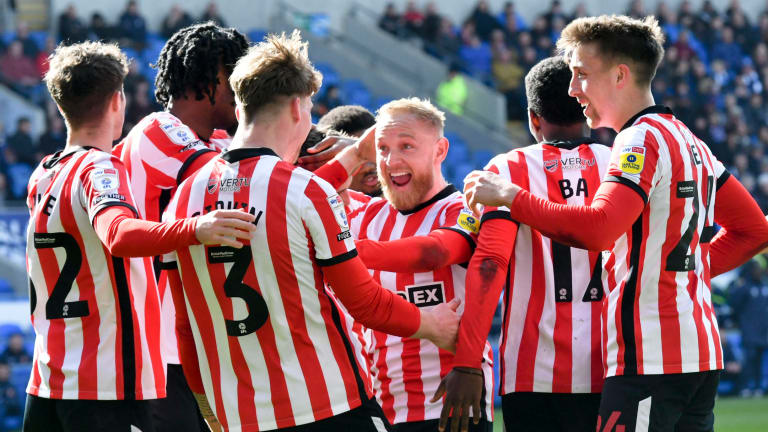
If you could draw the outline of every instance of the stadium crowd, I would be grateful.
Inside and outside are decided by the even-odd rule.
[[[755,198],[764,213],[768,211],[768,92],[768,10],[752,23],[734,0],[726,11],[717,11],[708,0],[698,12],[686,1],[675,12],[662,2],[655,12],[666,34],[666,55],[653,83],[655,100],[667,106],[700,137]],[[131,0],[116,24],[106,23],[102,15],[94,13],[87,26],[72,5],[58,20],[58,37],[31,37],[24,23],[19,23],[12,37],[0,41],[0,81],[43,108],[46,115],[46,130],[36,141],[31,136],[29,119],[21,117],[15,125],[0,125],[0,202],[24,200],[31,172],[44,156],[62,148],[67,137],[64,122],[41,81],[47,69],[46,60],[59,41],[69,44],[87,40],[116,41],[139,56],[152,51],[153,43],[161,43],[180,29],[196,22],[211,20],[223,24],[214,3],[197,19],[175,6],[164,20],[160,34],[149,33],[136,3]],[[423,39],[425,51],[469,75],[496,88],[507,97],[510,120],[527,120],[524,76],[533,65],[551,55],[561,30],[574,18],[589,15],[583,4],[569,13],[555,0],[548,11],[527,24],[510,1],[502,11],[491,11],[483,0],[459,28],[441,15],[434,2],[422,7],[411,1],[401,13],[391,4],[381,17],[380,27],[398,37]],[[766,384],[758,369],[768,348],[768,328],[763,318],[768,311],[768,283],[765,260],[757,259],[744,266],[728,291],[725,324],[741,329],[740,345],[725,347],[726,371],[734,373],[732,392],[747,395],[761,395]],[[133,61],[124,83],[127,105],[122,137],[146,115],[162,109],[153,95],[153,72]],[[10,384],[11,365],[30,361],[22,335],[15,333],[2,343],[5,349],[0,356],[0,400],[7,416],[19,416],[23,410],[15,387]],[[345,102],[337,89],[329,85],[318,94],[313,114],[318,117]],[[628,6],[627,15],[641,17],[647,14],[640,0],[635,0]],[[611,133],[605,130],[597,132],[602,141],[613,140]]]

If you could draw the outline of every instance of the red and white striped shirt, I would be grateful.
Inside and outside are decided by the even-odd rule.
[[[374,390],[376,397],[389,421],[393,424],[438,419],[442,409],[442,400],[431,404],[429,400],[436,391],[441,381],[452,370],[453,354],[440,349],[429,341],[395,336],[374,330],[369,350],[371,355]],[[464,206],[463,195],[451,184],[429,200],[409,212],[400,212],[382,198],[374,198],[350,213],[351,232],[357,240],[387,241],[427,234],[436,229],[452,229],[460,232],[474,244],[474,236],[457,223]],[[463,311],[466,269],[460,265],[452,265],[434,271],[418,273],[398,273],[371,270],[374,280],[420,308],[430,308],[458,297],[463,301],[458,312]],[[485,397],[484,406],[486,419],[492,419],[493,375],[491,346],[486,342],[483,355],[484,361],[482,366],[485,380]]]
[[[27,267],[30,278],[32,321],[36,336],[32,374],[27,389],[29,394],[52,399],[151,399],[165,397],[166,373],[161,354],[160,306],[150,258],[120,258],[111,256],[95,232],[92,223],[98,212],[110,206],[126,206],[135,212],[127,173],[122,163],[108,153],[92,148],[67,149],[44,159],[30,178],[27,203],[30,210],[30,220],[27,236]]]
[[[704,142],[699,139],[665,107],[655,106],[643,111],[631,119],[615,139],[606,181],[618,182],[633,188],[647,204],[632,228],[616,241],[605,262],[607,285],[610,291],[603,313],[604,349],[606,376],[685,373],[721,369],[723,364],[718,325],[712,305],[709,269],[709,242],[714,233],[714,205],[717,189],[729,175]]]
[[[241,208],[255,214],[257,231],[252,234],[250,244],[239,250],[223,247],[191,246],[164,257],[164,261],[177,261],[190,323],[197,351],[203,386],[219,421],[229,431],[274,429],[315,422],[353,409],[372,396],[362,353],[347,348],[352,342],[347,330],[354,322],[324,283],[321,266],[336,264],[356,256],[342,201],[331,186],[311,173],[281,160],[271,150],[263,148],[242,148],[226,152],[211,161],[181,185],[165,212],[164,220],[179,219],[219,209]]]
[[[526,225],[519,225],[508,273],[508,282],[502,305],[503,322],[500,343],[500,395],[516,392],[570,393],[601,392],[603,380],[600,316],[605,292],[602,281],[601,254],[559,244]],[[589,205],[606,171],[610,156],[610,148],[585,138],[577,141],[538,144],[514,150],[493,158],[486,168],[535,195],[562,204]],[[497,217],[510,218],[507,207],[486,207],[483,220]]]
[[[232,138],[225,130],[219,129],[215,129],[212,133],[208,141],[208,146],[213,150],[219,153],[226,151],[231,143]]]
[[[151,221],[159,222],[163,211],[173,193],[185,174],[185,170],[197,157],[212,150],[207,143],[199,139],[197,135],[177,118],[168,112],[156,112],[144,117],[113,150],[113,154],[119,158],[127,168],[138,211],[141,218]],[[163,352],[166,363],[178,364],[179,360],[176,335],[174,330],[175,312],[167,282],[163,279],[160,283],[163,323]],[[222,130],[217,137],[222,138]]]

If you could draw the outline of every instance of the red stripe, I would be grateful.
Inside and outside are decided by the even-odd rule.
[[[554,354],[552,386],[552,391],[559,393],[570,393],[572,389],[572,378],[573,362],[572,343],[573,331],[572,327],[573,311],[573,301],[581,301],[574,296],[572,302],[554,302],[555,314],[555,320],[553,336]],[[562,195],[558,183],[563,177],[562,164],[558,163],[555,172],[542,172],[547,182],[548,200],[560,204],[567,204],[566,200]],[[544,161],[555,159],[559,161],[562,159],[562,152],[555,147],[544,145],[542,149],[542,157]],[[553,249],[550,248],[550,255]],[[577,187],[574,183],[573,188]]]
[[[293,256],[290,249],[286,215],[286,205],[287,193],[293,170],[286,167],[280,161],[275,167],[269,181],[266,203],[266,222],[267,240],[270,246],[270,253],[288,322],[292,323],[291,333],[293,342],[309,394],[310,403],[317,418],[324,418],[331,414],[329,410],[330,402],[324,376],[317,372],[322,370],[316,352],[311,344],[306,325],[305,314],[301,298],[299,287],[292,261],[286,258]]]

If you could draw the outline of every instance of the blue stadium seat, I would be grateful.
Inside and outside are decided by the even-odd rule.
[[[261,42],[265,37],[268,33],[268,32],[262,29],[253,29],[247,32],[247,36],[250,42],[255,43]]]
[[[23,394],[27,384],[29,380],[32,369],[32,363],[24,363],[22,364],[15,364],[11,366],[11,372],[10,381],[12,385],[16,388],[22,388],[21,393]]]
[[[5,45],[9,44],[15,39],[16,35],[15,31],[9,30],[11,31],[4,31],[0,37]]]
[[[317,70],[322,73],[323,77],[323,86],[334,85],[338,85],[341,79],[338,73],[335,69],[331,64],[325,63],[320,62],[313,65]]]
[[[330,25],[330,18],[328,14],[324,13],[316,13],[309,16],[309,31],[313,34],[318,36],[325,37],[329,35]]]
[[[375,99],[374,97],[373,105],[377,111],[381,106],[391,101],[393,99],[390,97],[376,97]]]
[[[480,149],[473,152],[473,160],[478,170],[482,168],[496,155],[492,152],[484,149]]]
[[[0,278],[0,294],[5,293],[14,293],[13,287],[11,285],[7,280]]]
[[[4,342],[7,341],[10,336],[18,333],[23,335],[24,333],[21,327],[14,323],[7,323],[5,324],[0,324],[0,340]]]
[[[44,50],[45,46],[45,42],[49,35],[48,31],[29,31],[29,36],[36,44],[40,50]]]

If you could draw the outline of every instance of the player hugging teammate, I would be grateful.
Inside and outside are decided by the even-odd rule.
[[[116,46],[90,42],[56,49],[45,81],[68,126],[66,149],[46,157],[30,179],[27,257],[32,319],[37,336],[24,431],[131,431],[202,430],[251,431],[491,431],[494,361],[499,362],[506,431],[712,430],[714,398],[723,357],[711,299],[710,278],[737,266],[768,245],[768,223],[743,187],[669,109],[655,104],[649,87],[663,54],[663,36],[656,20],[605,16],[576,19],[563,30],[558,45],[564,56],[542,60],[525,77],[530,129],[538,143],[497,156],[465,180],[464,194],[444,179],[440,169],[451,144],[443,135],[445,116],[428,101],[410,97],[384,104],[375,117],[360,107],[339,109],[317,126],[330,136],[313,147],[296,163],[311,126],[310,109],[322,78],[308,60],[308,47],[298,34],[270,36],[250,47],[240,33],[208,23],[181,29],[160,53],[157,97],[167,110],[149,115],[113,150],[124,122],[126,58]],[[494,310],[503,291],[500,359],[493,359],[487,339]],[[589,138],[589,128],[610,127],[619,133],[611,150]]]

